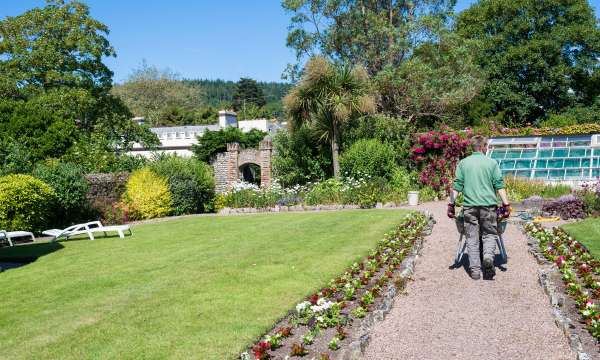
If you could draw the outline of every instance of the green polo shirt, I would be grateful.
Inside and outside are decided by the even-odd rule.
[[[454,184],[454,189],[459,192],[463,193],[464,199],[463,206],[492,206],[497,205],[496,191],[504,188],[504,181],[498,163],[480,152],[474,152],[472,155],[460,161],[456,170],[456,178]]]

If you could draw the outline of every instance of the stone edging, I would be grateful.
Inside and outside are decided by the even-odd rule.
[[[219,215],[245,214],[250,213],[288,212],[317,211],[331,211],[338,210],[361,209],[361,205],[351,204],[342,205],[334,204],[332,205],[315,205],[311,206],[307,205],[301,205],[281,206],[277,205],[273,207],[263,208],[232,208],[226,207],[218,211]],[[389,203],[383,204],[378,202],[374,208],[379,209],[385,208],[388,209],[399,208],[404,205],[397,205],[394,203]]]
[[[521,230],[525,235],[527,239],[528,251],[542,268],[538,270],[538,281],[544,292],[549,298],[552,309],[552,314],[554,318],[556,326],[561,329],[564,335],[567,339],[571,350],[577,354],[576,360],[591,360],[590,355],[583,351],[583,346],[579,335],[572,331],[575,327],[576,321],[572,319],[561,309],[565,302],[565,295],[558,291],[555,285],[551,279],[553,275],[560,276],[560,273],[553,263],[545,258],[539,246],[538,241],[529,235],[521,225]]]
[[[336,360],[360,360],[364,359],[364,353],[370,341],[372,329],[376,323],[383,321],[393,306],[396,295],[403,289],[397,289],[393,283],[383,297],[383,301],[379,306],[377,310],[368,313],[361,321],[358,333],[354,335],[352,342],[337,355]],[[435,222],[433,216],[429,211],[423,211],[429,222],[422,232],[423,237],[420,237],[416,240],[410,253],[401,263],[400,273],[399,277],[404,280],[404,284],[414,276],[416,261],[423,247],[424,236],[430,236]]]

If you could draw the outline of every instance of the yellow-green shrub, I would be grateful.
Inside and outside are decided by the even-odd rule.
[[[0,177],[0,230],[15,231],[13,230],[40,232],[47,229],[50,225],[49,220],[52,214],[56,199],[55,193],[49,185],[40,180],[28,175],[17,174]]]
[[[148,168],[143,168],[133,172],[129,178],[126,187],[123,199],[127,207],[130,219],[147,219],[166,216],[172,212],[172,197],[168,187],[168,183],[166,179],[156,174]]]

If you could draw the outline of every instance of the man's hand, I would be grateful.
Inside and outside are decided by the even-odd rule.
[[[503,203],[500,209],[500,218],[503,219],[509,218],[512,211],[512,208],[510,204],[508,203]]]
[[[447,216],[451,219],[455,218],[455,205],[451,203],[448,204],[447,212]]]

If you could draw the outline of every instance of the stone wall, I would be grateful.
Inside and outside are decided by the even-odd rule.
[[[218,154],[212,164],[214,169],[216,190],[217,193],[223,193],[230,189],[232,184],[240,180],[240,167],[251,163],[260,166],[261,170],[261,186],[266,188],[270,187],[272,174],[271,165],[271,161],[273,148],[270,137],[266,137],[259,143],[259,149],[246,149],[240,150],[239,143],[231,143],[227,144],[227,152]]]

